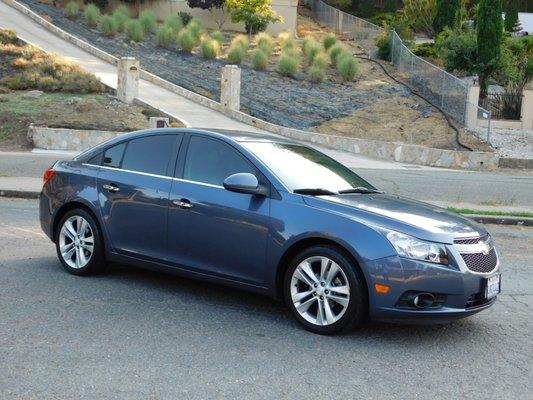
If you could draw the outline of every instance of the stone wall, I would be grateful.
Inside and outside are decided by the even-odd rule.
[[[214,9],[210,11],[197,8],[191,9],[188,5],[186,0],[146,0],[141,3],[141,10],[150,9],[154,11],[158,20],[163,21],[165,17],[174,12],[184,11],[189,13],[204,23],[207,28],[214,29],[220,29],[219,24],[223,21],[223,30],[244,31],[244,23],[235,24],[231,22],[229,14],[220,9]],[[285,30],[295,33],[296,29],[297,10],[298,0],[272,0],[272,7],[276,13],[283,18],[283,22],[268,25],[267,30],[269,32],[275,34]],[[135,15],[137,11],[136,3],[123,3],[130,7]],[[113,8],[119,4],[124,4],[119,0],[112,0],[109,7]]]
[[[30,125],[28,132],[28,137],[34,144],[36,148],[52,150],[81,151],[115,137],[121,134],[120,132],[115,132],[95,130],[83,130],[60,128],[52,128]]]

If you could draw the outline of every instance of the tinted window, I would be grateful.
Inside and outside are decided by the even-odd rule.
[[[224,180],[232,174],[245,172],[255,174],[255,169],[237,150],[222,142],[215,140],[201,137],[193,136],[190,141],[185,162],[184,171],[184,179],[199,182],[212,184],[222,186]]]
[[[173,152],[173,146],[176,139],[176,135],[159,135],[140,138],[129,141],[124,156],[121,167],[123,169],[159,175],[166,175],[167,167]]]
[[[99,153],[88,159],[86,163],[92,165],[100,165],[101,161],[101,153]]]
[[[374,188],[368,182],[346,167],[322,153],[309,147],[293,144],[262,142],[244,142],[243,144],[262,160],[287,187],[292,190],[301,189],[311,189],[315,188],[326,189],[335,192],[357,187]]]
[[[110,167],[119,168],[122,158],[124,150],[126,145],[125,143],[121,143],[106,150],[104,154],[104,160],[103,165]]]

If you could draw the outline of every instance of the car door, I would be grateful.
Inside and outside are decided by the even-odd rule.
[[[153,260],[166,260],[167,244],[167,224],[169,197],[172,182],[171,171],[174,170],[178,147],[182,136],[171,134],[159,134],[140,137],[117,144],[105,150],[101,169],[98,176],[99,201],[105,229],[114,251],[126,255]]]
[[[269,219],[270,197],[232,192],[224,189],[223,182],[230,174],[247,172],[255,174],[261,184],[270,185],[248,159],[235,148],[222,140],[198,135],[191,135],[187,147],[180,156],[179,167],[171,189],[169,215],[169,255],[173,263],[217,276],[255,284],[263,283],[267,241],[269,233]]]

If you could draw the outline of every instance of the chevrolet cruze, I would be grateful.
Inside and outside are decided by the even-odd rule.
[[[91,149],[69,161],[58,162],[44,173],[44,184],[40,198],[40,220],[42,228],[55,244],[60,262],[68,272],[78,275],[98,273],[110,262],[126,263],[175,273],[265,294],[285,301],[296,319],[307,329],[320,334],[331,334],[360,324],[369,317],[376,320],[442,322],[472,315],[493,305],[500,290],[500,278],[498,254],[487,231],[469,219],[430,205],[381,192],[355,173],[317,150],[286,139],[244,132],[212,131],[189,129],[157,129],[124,134]],[[438,185],[427,189],[438,190]]]

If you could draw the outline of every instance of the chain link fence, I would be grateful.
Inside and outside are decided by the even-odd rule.
[[[469,84],[415,55],[403,42],[396,32],[391,31],[391,60],[400,73],[403,80],[424,97],[440,109],[455,122],[461,125],[472,129],[478,136],[490,143],[490,128],[491,112],[468,101],[469,95]],[[372,58],[376,58],[377,50],[376,42],[379,35],[385,32],[384,29],[367,21],[339,10],[326,4],[320,0],[310,0],[310,4],[317,20],[334,30],[351,38]],[[480,125],[487,128],[479,128]]]

